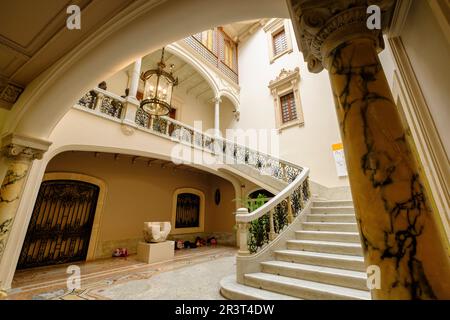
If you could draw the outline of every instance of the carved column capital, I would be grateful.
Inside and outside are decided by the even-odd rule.
[[[218,96],[211,99],[211,101],[212,103],[217,104],[223,103],[222,102],[222,100],[220,96]]]
[[[29,161],[37,159],[42,159],[43,155],[45,151],[31,148],[18,145],[14,144],[9,144],[11,145],[4,146],[2,149],[2,155],[10,159],[19,160],[25,160]]]
[[[381,51],[384,47],[382,35],[382,30],[388,26],[396,0],[288,0],[288,4],[299,47],[303,54],[309,70],[311,72],[317,73],[328,67],[326,59],[333,50],[347,41],[360,38],[367,38],[373,40],[376,48]],[[369,5],[376,5],[380,8],[381,14],[381,29],[374,29],[372,30],[367,27],[367,22],[371,14],[367,12]]]
[[[31,161],[37,159],[42,159],[43,155],[48,149],[51,144],[50,142],[33,138],[21,136],[14,134],[7,135],[2,140],[1,154],[6,157],[12,160]]]

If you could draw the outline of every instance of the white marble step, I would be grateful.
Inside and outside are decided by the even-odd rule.
[[[334,242],[330,241],[304,240],[287,240],[287,248],[291,250],[296,250],[317,252],[338,254],[353,255],[362,256],[362,249],[361,244],[357,243]]]
[[[321,266],[359,271],[365,272],[364,258],[361,256],[348,255],[325,253],[314,252],[293,250],[276,250],[274,252],[276,260],[297,263]]]
[[[321,231],[328,231],[349,232],[358,232],[357,225],[356,223],[352,223],[324,222],[303,222],[302,225],[302,229],[304,230]]]
[[[223,278],[220,282],[221,287],[220,292],[222,295],[224,297],[231,300],[301,300],[299,298],[266,290],[253,287],[242,284],[237,283],[235,274]]]
[[[353,206],[353,201],[351,200],[314,200],[313,203],[313,207],[344,207]]]
[[[284,261],[268,261],[261,263],[261,270],[262,272],[300,279],[319,282],[329,284],[353,288],[361,290],[368,290],[367,285],[367,275],[363,272],[326,267],[288,262]]]
[[[347,242],[360,243],[360,238],[358,232],[341,232],[333,231],[335,232],[329,231],[318,231],[300,230],[295,232],[296,236],[296,239],[301,240],[321,240],[326,241]]]
[[[356,222],[356,218],[354,214],[322,214],[316,213],[314,214],[307,214],[306,217],[306,221],[311,222]]]
[[[314,214],[354,214],[354,207],[352,206],[347,206],[343,207],[312,207],[311,209],[311,213]]]
[[[262,273],[253,273],[244,275],[244,281],[247,285],[258,288],[272,291],[305,299],[342,299],[346,300],[355,299],[370,299],[370,293],[366,291],[343,287],[311,281],[275,275],[261,272]]]

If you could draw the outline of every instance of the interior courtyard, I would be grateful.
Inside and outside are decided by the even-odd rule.
[[[2,1],[0,15],[0,125],[2,155],[0,161],[0,300],[383,300],[450,299],[450,107],[450,3],[444,0],[245,0],[120,0],[38,1]],[[19,28],[19,21],[27,21],[28,28]]]

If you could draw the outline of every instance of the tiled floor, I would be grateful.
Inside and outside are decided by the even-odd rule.
[[[221,299],[219,292],[219,282],[221,278],[235,272],[235,259],[236,249],[228,247],[204,247],[200,248],[176,251],[175,258],[171,261],[153,264],[147,264],[137,261],[133,255],[127,258],[113,258],[89,262],[75,263],[80,267],[81,275],[81,289],[77,289],[71,292],[67,289],[67,279],[71,275],[67,273],[67,265],[44,267],[17,271],[8,298],[13,300],[22,299],[116,299]]]

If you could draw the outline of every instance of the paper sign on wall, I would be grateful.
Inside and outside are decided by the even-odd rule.
[[[332,148],[336,166],[337,173],[339,177],[347,176],[347,170],[344,153],[343,147],[343,143],[337,143],[332,145]]]

